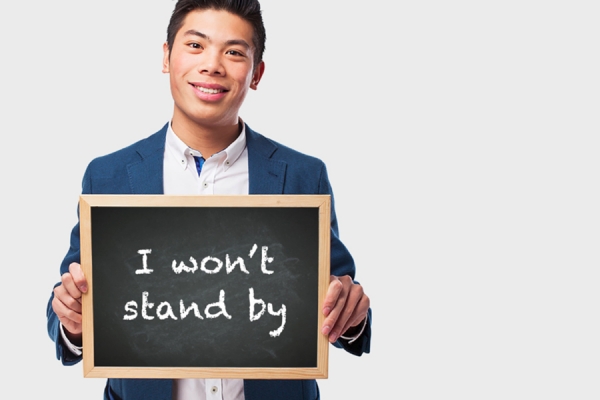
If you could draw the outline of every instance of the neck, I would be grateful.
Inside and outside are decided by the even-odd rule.
[[[222,126],[206,126],[195,124],[191,125],[181,123],[174,117],[171,123],[174,132],[187,146],[200,152],[205,159],[207,159],[214,154],[219,152],[226,148],[238,138],[241,127],[241,121],[232,125]]]

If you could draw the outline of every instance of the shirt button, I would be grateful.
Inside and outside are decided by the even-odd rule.
[[[215,386],[214,385],[211,389],[211,392],[214,394],[218,392],[218,388]]]
[[[230,162],[228,161],[225,162],[226,165],[230,165]]]
[[[203,183],[203,187],[206,188],[208,187],[208,183]]]

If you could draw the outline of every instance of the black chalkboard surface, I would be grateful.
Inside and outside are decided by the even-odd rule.
[[[81,195],[80,203],[81,263],[89,284],[89,291],[83,298],[83,349],[84,377],[167,378],[327,378],[327,338],[318,331],[324,318],[320,312],[329,280],[330,196],[320,195],[171,196],[162,195]]]

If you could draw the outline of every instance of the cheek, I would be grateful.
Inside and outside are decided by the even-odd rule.
[[[185,75],[187,72],[193,68],[193,59],[184,55],[178,55],[171,58],[170,65],[170,71],[171,75],[175,75],[177,77]]]
[[[245,66],[238,66],[240,67],[230,69],[230,73],[234,76],[235,76],[235,80],[245,87],[249,86],[252,80],[253,75],[252,74],[252,70],[247,70],[249,69]]]

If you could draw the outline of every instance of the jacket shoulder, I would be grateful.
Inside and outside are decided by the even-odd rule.
[[[324,162],[320,159],[312,155],[299,151],[263,135],[251,129],[246,124],[247,134],[247,140],[249,151],[253,151],[267,158],[284,161],[291,165],[298,164],[302,164],[309,168],[324,167]]]
[[[167,124],[163,128],[149,136],[113,152],[94,158],[87,166],[86,174],[93,173],[100,176],[105,175],[112,176],[116,173],[120,173],[128,165],[132,163],[140,162],[149,157],[156,154],[156,152],[164,152]]]
[[[304,153],[266,137],[252,130],[247,127],[247,144],[250,163],[251,191],[256,193],[261,192],[291,194],[332,194],[326,166],[322,160],[314,156]],[[273,185],[267,185],[263,182],[271,182]]]

